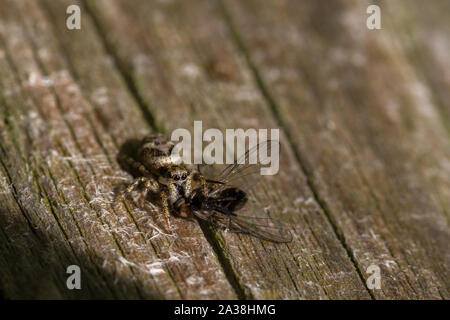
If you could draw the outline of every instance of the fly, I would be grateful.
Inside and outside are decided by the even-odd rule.
[[[270,151],[271,141],[265,141],[247,151],[237,163],[228,166],[218,174],[210,177],[205,176],[206,186],[206,195],[202,186],[194,189],[189,197],[180,198],[175,204],[181,216],[185,217],[192,213],[198,218],[209,222],[219,227],[224,228],[232,232],[249,234],[262,239],[275,242],[286,243],[292,241],[292,236],[288,228],[276,221],[270,218],[264,209],[255,202],[249,195],[248,191],[261,179],[260,170],[261,164],[248,164],[249,160],[253,152],[257,152],[263,150]]]

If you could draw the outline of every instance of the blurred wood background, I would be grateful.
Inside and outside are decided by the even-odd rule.
[[[251,299],[450,299],[450,238],[450,145],[450,1],[376,1],[381,9],[382,30],[367,30],[366,25],[368,1],[346,0],[325,1],[251,0],[130,1],[6,0],[0,1],[0,293],[4,298]],[[117,152],[126,141],[156,131],[168,134],[175,128],[192,128],[193,120],[202,120],[204,128],[281,128],[282,155],[279,174],[264,181],[256,189],[257,196],[270,201],[275,217],[290,227],[295,238],[290,244],[274,244],[247,236],[217,231],[193,221],[172,218],[177,229],[174,235],[167,234],[162,217],[132,205],[113,208],[110,203],[118,187],[133,179],[116,164]],[[71,4],[81,5],[81,30],[66,29],[66,8]],[[82,290],[67,290],[68,265],[80,265]],[[380,267],[381,289],[372,289],[367,284],[371,264]]]

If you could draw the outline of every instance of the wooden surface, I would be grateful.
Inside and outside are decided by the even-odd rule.
[[[366,1],[258,1],[254,0],[124,1],[99,0],[82,2],[82,29],[69,31],[65,26],[66,8],[72,1],[4,1],[0,3],[0,293],[7,298],[305,299],[449,299],[450,138],[450,7],[445,0],[426,5],[420,1],[380,1],[383,30],[366,29]],[[206,224],[172,218],[177,230],[169,235],[160,214],[128,204],[113,208],[111,202],[118,189],[133,178],[117,164],[116,156],[126,142],[157,130],[166,134],[177,128],[192,128],[194,120],[202,120],[204,128],[280,128],[282,151],[279,175],[265,179],[255,190],[256,197],[269,201],[275,218],[289,226],[295,239],[289,244],[274,244],[247,236],[215,231]],[[82,290],[68,290],[66,268],[74,263],[82,268]],[[367,267],[374,264],[381,268],[381,289],[369,289]]]

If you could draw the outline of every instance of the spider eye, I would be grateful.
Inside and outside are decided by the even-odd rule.
[[[155,145],[160,145],[160,142],[159,141],[155,141]]]
[[[182,178],[184,181],[187,177],[187,174],[185,174],[187,173],[183,174]]]
[[[175,176],[174,177],[175,180],[179,180],[181,178],[177,175]]]

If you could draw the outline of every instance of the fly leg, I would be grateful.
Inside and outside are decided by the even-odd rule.
[[[230,226],[231,228],[231,216],[229,216],[231,215],[227,216],[227,224],[226,231],[230,231],[231,230]]]
[[[213,218],[216,213],[213,211],[214,212],[209,212],[209,213],[205,215],[206,220],[211,223],[213,222]]]

